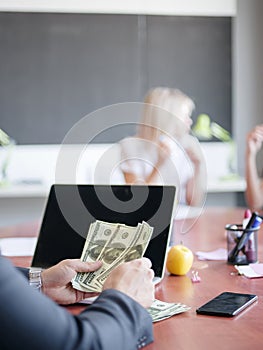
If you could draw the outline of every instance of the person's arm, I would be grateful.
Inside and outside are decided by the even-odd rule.
[[[0,256],[0,321],[1,327],[0,348],[5,349],[18,349],[22,347],[30,349],[75,349],[96,350],[101,349],[130,350],[135,349],[142,343],[147,344],[153,340],[152,329],[152,321],[147,311],[133,298],[125,294],[122,290],[112,289],[110,281],[106,284],[106,288],[92,305],[79,315],[74,316],[59,306],[43,294],[30,287],[24,277],[7,260]],[[130,279],[141,273],[146,278],[146,285],[150,285],[149,279],[152,277],[148,266],[142,267],[140,273],[137,266],[129,265],[126,272]],[[154,295],[148,292],[147,306]],[[138,277],[142,284],[143,277]]]
[[[124,178],[126,184],[141,184],[145,182],[144,178],[141,174],[141,161],[139,156],[140,152],[140,148],[144,146],[141,139],[134,137],[128,137],[121,140],[119,144],[120,146],[120,152],[121,156],[120,163],[120,169],[123,174]]]
[[[27,280],[29,277],[29,269],[27,268],[21,267],[17,267],[17,269]]]
[[[199,206],[204,204],[207,182],[207,176],[204,157],[201,151],[201,148],[197,139],[189,135],[188,135],[183,145],[188,156],[192,163],[193,167],[193,173],[186,186],[186,201],[188,205],[195,206]]]
[[[67,259],[62,261],[56,265],[50,268],[43,271],[41,275],[42,277],[42,292],[44,293],[56,302],[60,304],[66,304],[75,303],[80,301],[92,295],[91,293],[82,292],[72,287],[71,281],[75,276],[77,272],[90,272],[95,271],[102,266],[101,261],[97,261],[93,263],[84,262],[79,259]]]
[[[94,271],[101,267],[101,262],[99,261],[92,263],[83,262],[79,259],[65,259],[56,265],[41,272],[41,291],[44,293],[56,302],[60,304],[65,304],[76,303],[88,297],[92,296],[92,293],[88,293],[77,290],[72,287],[71,281],[75,275],[79,272],[89,272]],[[27,279],[29,279],[29,269],[21,267],[16,267],[19,272]]]
[[[247,134],[246,151],[246,158],[245,156],[246,166],[245,168],[246,172],[246,181],[247,185],[245,193],[246,199],[248,205],[251,210],[258,210],[262,209],[263,205],[263,180],[259,177],[257,169],[256,160],[256,156],[258,152],[262,145],[263,139],[263,125],[257,126]]]
[[[206,189],[205,185],[206,177],[206,171],[203,165],[199,163],[200,164],[194,164],[194,174],[189,180],[186,186],[186,201],[188,205],[193,206],[200,206],[204,204],[205,198]]]
[[[150,184],[155,183],[156,179],[159,174],[159,166],[162,164],[158,163],[153,167],[153,168],[151,172],[146,178],[142,178],[142,177],[137,175],[131,171],[123,171],[124,176],[126,184]]]
[[[160,139],[157,148],[158,156],[157,161],[153,168],[152,172],[148,175],[146,179],[146,183],[149,184],[154,183],[156,180],[160,175],[160,170],[162,166],[165,162],[171,155],[172,150],[171,150],[170,146],[166,143],[165,138],[164,136],[163,139]]]
[[[127,171],[123,170],[123,173],[126,185],[127,184],[144,184],[145,182],[143,178],[139,177],[134,173],[130,171]]]
[[[157,159],[156,164],[154,164],[151,173],[148,174],[147,177],[143,177],[137,174],[137,173],[134,168],[136,168],[135,166],[133,167],[130,165],[135,164],[135,159],[131,160],[129,168],[128,166],[122,168],[123,173],[125,180],[126,184],[150,184],[155,183],[157,178],[160,177],[160,170],[164,162],[169,158],[171,154],[171,150],[170,148],[165,141],[160,140],[158,146],[156,143]],[[137,166],[140,166],[138,162],[146,162],[149,160],[145,159],[140,159],[139,153],[138,155],[138,161]],[[151,158],[149,154],[149,159]],[[151,141],[146,141],[149,142]]]

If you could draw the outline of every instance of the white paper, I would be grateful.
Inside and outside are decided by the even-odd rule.
[[[263,264],[257,263],[253,264],[245,265],[235,265],[235,268],[238,270],[239,274],[243,275],[249,278],[263,278]]]
[[[205,252],[200,251],[196,252],[196,254],[199,260],[227,260],[227,250],[223,248],[219,248],[213,251]]]
[[[5,256],[33,256],[35,250],[37,239],[37,237],[13,237],[11,238],[0,238],[0,246],[1,254]]]
[[[90,297],[86,298],[79,302],[79,303],[84,304],[92,304],[97,298],[97,296],[93,297]]]

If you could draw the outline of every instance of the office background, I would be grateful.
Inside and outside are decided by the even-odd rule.
[[[112,50],[102,51],[107,42],[100,42],[100,56],[107,54],[112,61],[115,54],[114,49],[122,43],[127,51],[122,50],[123,57],[112,63],[114,69],[110,71],[105,66],[99,74],[101,78],[106,78],[108,90],[102,94],[100,81],[85,91],[86,77],[96,78],[97,73],[92,64],[101,66],[101,56],[96,64],[95,53],[91,53],[92,63],[78,87],[79,69],[84,66],[74,65],[74,50],[70,57],[62,57],[65,50],[64,42],[68,40],[74,49],[74,39],[81,33],[87,25],[83,19],[79,24],[72,24],[76,31],[71,32],[70,39],[64,39],[70,32],[71,19],[74,22],[74,12],[101,12],[90,14],[84,13],[83,16],[105,17],[102,13],[104,8],[110,22],[98,24],[103,25],[98,37],[101,41],[108,24],[112,24],[106,36],[114,38],[119,27],[113,23],[114,13],[119,14],[123,11],[119,1],[92,3],[79,1],[73,6],[69,1],[55,1],[37,5],[31,1],[4,1],[0,0],[1,54],[0,68],[1,72],[0,91],[1,105],[0,124],[22,144],[33,143],[42,143],[44,134],[48,143],[61,139],[69,128],[72,120],[77,120],[92,109],[127,100],[140,101],[149,86],[159,84],[175,84],[188,92],[198,103],[196,113],[206,111],[231,131],[237,143],[239,173],[244,174],[244,140],[247,130],[262,121],[263,107],[262,88],[263,82],[262,63],[263,59],[262,22],[263,4],[260,0],[202,1],[195,4],[190,1],[173,1],[174,5],[167,1],[160,6],[158,1],[152,1],[150,7],[146,1],[139,4],[126,2],[126,15],[118,17],[123,34],[117,33],[118,40],[114,40],[115,46]],[[190,32],[200,40],[189,40],[194,47],[188,47],[183,64],[189,67],[189,63],[197,61],[199,65],[185,74],[174,64],[174,73],[164,74],[167,63],[158,70],[159,57],[164,57],[162,45],[170,50],[169,73],[173,67],[174,47],[168,41],[174,42],[173,27],[177,25],[177,21],[185,23],[192,19],[195,27],[200,20],[203,33]],[[225,46],[220,55],[216,52],[212,52],[212,62],[207,67],[218,68],[225,78],[219,81],[219,88],[225,87],[230,93],[221,97],[214,93],[216,88],[217,69],[208,70],[207,74],[203,74],[200,62],[204,57],[201,50],[194,51],[200,44],[209,48],[222,47],[222,37],[213,37],[214,43],[208,42],[213,19],[215,23],[212,35],[218,33],[216,27],[221,26],[221,35],[225,32]],[[56,26],[54,20],[62,11],[66,11],[64,23]],[[47,124],[53,124],[56,117],[56,128],[60,123],[62,129],[46,131]],[[157,48],[161,52],[156,60],[142,56],[148,53],[157,52]],[[53,54],[58,49],[60,54],[54,64],[52,58],[47,53]],[[132,81],[123,92],[120,87],[129,77]],[[72,91],[74,98],[68,111],[65,110]],[[166,34],[156,48],[154,38]],[[76,41],[77,51],[88,52]],[[131,49],[124,39],[126,34],[131,39]],[[40,138],[33,136],[38,134],[36,121],[40,123]],[[21,33],[17,33],[19,21],[23,22]],[[142,50],[142,44],[146,42],[146,35],[149,48]],[[225,69],[219,64],[221,57],[227,65]],[[85,64],[86,56],[82,59],[77,58],[78,63]],[[112,90],[112,84],[119,88],[116,95]],[[201,73],[197,79],[190,79],[197,74],[199,68]],[[72,67],[64,78],[63,70]],[[97,37],[94,33],[88,33],[88,38]],[[121,69],[121,75],[116,74],[116,68]],[[72,78],[72,88],[66,83]],[[88,102],[85,106],[82,101],[86,97]],[[7,18],[13,18],[7,27]],[[63,86],[62,92],[54,89]],[[228,66],[230,56],[233,65]],[[123,66],[126,60],[131,66]],[[59,73],[51,76],[57,68]],[[207,87],[212,85],[212,94]],[[209,97],[213,94],[212,99],[205,97],[204,92]],[[180,18],[172,18],[179,13]],[[56,41],[63,38],[61,44]],[[230,39],[232,48],[228,48]],[[32,50],[36,46],[40,51]],[[199,39],[204,33],[204,40]],[[140,14],[134,16],[135,10]],[[210,62],[208,57],[204,62]],[[43,108],[37,110],[38,105]],[[29,29],[32,33],[27,35]],[[51,33],[47,31],[49,26]]]
[[[197,6],[191,1],[164,2],[159,8],[156,1],[151,2],[151,11],[146,10],[146,0],[138,11],[133,9],[123,12],[103,1],[106,10],[72,9],[63,10],[69,2],[55,1],[36,6],[34,2],[13,0],[8,2],[0,1],[1,74],[0,89],[1,102],[0,125],[22,144],[43,144],[59,143],[72,124],[88,112],[105,105],[126,101],[141,101],[147,89],[151,86],[159,84],[177,85],[194,98],[198,107],[193,118],[199,113],[206,112],[231,132],[237,144],[238,170],[240,175],[244,175],[245,138],[247,131],[257,124],[262,122],[263,108],[263,81],[262,64],[263,60],[262,23],[263,4],[261,0],[199,1]],[[174,63],[176,43],[179,48],[182,70]],[[91,57],[88,48],[81,45],[82,39],[89,39],[92,44]],[[167,3],[185,7],[179,11],[168,8]],[[106,55],[111,61],[111,70],[103,64]],[[107,141],[119,139],[119,135],[114,133]],[[84,58],[73,56],[76,51],[84,54]],[[116,53],[123,45],[124,49],[120,58]],[[92,79],[92,84],[86,89],[87,78]],[[67,54],[67,44],[69,40],[72,50]],[[99,47],[99,56],[95,55],[94,46]],[[58,3],[62,7],[58,10],[51,7]],[[217,188],[215,204],[221,194]],[[233,204],[224,197],[221,202]],[[82,77],[83,65],[88,69]],[[173,32],[183,34],[177,38]],[[217,87],[221,89],[219,94],[215,93]],[[161,65],[162,58],[166,57],[165,63]],[[3,197],[6,204],[6,194],[2,193]],[[7,23],[13,25],[6,30]],[[135,1],[132,6],[140,7]],[[185,47],[185,41],[192,44]],[[105,30],[107,39],[103,41]],[[194,68],[186,71],[192,64]],[[236,204],[243,203],[241,198]],[[259,167],[263,164],[259,158]],[[185,30],[189,25],[192,30]],[[109,45],[110,38],[114,45]],[[76,4],[85,3],[79,0]],[[231,191],[230,183],[227,192]],[[121,89],[123,83],[126,89]],[[80,36],[81,40],[75,40]]]
[[[19,144],[60,144],[68,131],[78,120],[100,108],[120,102],[142,102],[148,89],[155,86],[178,87],[192,97],[196,104],[193,119],[200,113],[206,113],[231,133],[231,17],[125,15],[121,14],[85,14],[23,13],[0,13],[0,43],[1,51],[0,74],[1,78],[0,87],[1,125]],[[102,143],[115,142],[136,131],[132,126],[123,133],[113,127],[107,135],[95,140]],[[106,121],[102,117],[93,121],[102,125],[102,129]],[[133,121],[138,121],[140,116],[135,115]],[[127,121],[124,114],[123,122]]]
[[[92,108],[127,100],[141,101],[146,89],[152,85],[168,83],[179,85],[198,102],[196,113],[206,111],[231,131],[238,146],[238,164],[240,175],[244,174],[244,140],[247,130],[262,121],[263,107],[262,88],[263,82],[262,63],[263,59],[262,22],[263,4],[260,0],[202,1],[196,4],[191,1],[180,2],[176,0],[172,2],[166,1],[160,5],[158,1],[151,1],[151,7],[147,1],[126,3],[124,8],[122,2],[118,1],[105,2],[101,1],[97,3],[78,1],[73,4],[69,1],[53,1],[38,4],[29,0],[21,2],[17,0],[6,1],[0,0],[1,54],[0,68],[1,72],[0,91],[1,104],[0,123],[12,135],[15,127],[14,137],[21,143],[42,143],[48,121],[58,118],[55,126],[62,125],[60,130],[49,130],[50,135],[45,135],[48,143],[63,136],[63,132],[71,126],[70,118],[77,120]],[[198,73],[196,68],[184,74],[174,65],[175,71],[172,75],[163,75],[165,69],[155,71],[160,56],[146,68],[147,58],[143,57],[147,51],[139,51],[138,46],[145,42],[145,37],[135,37],[139,33],[148,35],[147,26],[151,28],[153,40],[156,35],[169,34],[159,45],[174,49],[169,43],[170,39],[174,40],[172,28],[178,18],[171,18],[179,13],[181,22],[188,21],[188,17],[195,17],[194,21],[210,21],[226,23],[225,34],[226,42],[222,54],[228,67],[223,72],[228,80],[231,73],[230,87],[231,91],[227,98],[223,95],[224,103],[219,107],[220,97],[214,95],[211,102],[203,94],[211,82],[214,93],[216,84],[212,82],[218,76],[217,70],[209,71],[201,77],[206,81],[191,79]],[[122,17],[129,30],[125,30],[125,24],[121,23],[124,36],[117,33],[119,40],[115,40],[115,45],[122,43],[127,50],[127,55],[115,62],[115,70],[110,72],[104,67],[99,75],[106,78],[111,90],[103,93],[98,89],[99,82],[87,91],[81,88],[86,84],[85,77],[80,79],[82,85],[78,87],[79,66],[74,66],[74,54],[64,58],[54,66],[47,59],[48,52],[54,53],[56,41],[69,32],[70,22],[75,12],[94,17],[109,15],[109,21],[117,14],[127,14]],[[57,67],[60,84],[64,82],[63,69],[73,65],[73,66],[77,73],[67,72],[66,82],[73,76],[72,87],[64,85],[63,91],[55,91],[57,74],[52,79],[51,74]],[[195,49],[199,42],[192,39],[193,47],[188,49],[185,61],[196,62]],[[51,21],[64,11],[69,22],[56,26]],[[47,24],[41,18],[48,18],[51,31],[55,32],[54,41],[48,42]],[[19,26],[17,22],[20,17],[24,23],[24,30],[13,38]],[[216,62],[220,62],[220,55],[211,54],[214,62],[207,67],[217,67]],[[123,91],[118,87],[130,77],[132,83]],[[40,123],[42,132],[39,139],[34,136],[37,128],[35,120]],[[75,98],[66,114],[65,107],[71,97],[71,90]],[[9,28],[2,28],[8,24],[2,19],[17,18]],[[117,81],[118,95],[113,96],[111,85]],[[131,40],[132,49],[122,40],[126,34]],[[90,65],[89,77],[95,78],[97,72]],[[72,46],[79,32],[72,32],[70,42]],[[215,44],[208,43],[215,49],[216,43],[222,45],[221,39],[214,37]],[[118,30],[117,25],[112,23],[108,34]],[[35,51],[27,52],[26,48],[41,48],[41,54]],[[132,65],[127,68],[119,63],[127,60]],[[60,45],[57,49],[63,54],[65,40]],[[206,33],[200,45],[204,45],[210,33]],[[164,21],[162,32],[159,32],[158,23]],[[107,54],[111,59],[115,56],[113,51],[108,50]],[[12,47],[8,45],[8,37],[11,42],[21,46]],[[75,28],[83,30],[83,20],[77,27],[75,22]],[[197,62],[202,58],[202,51],[198,50]],[[116,66],[123,71],[120,77],[116,72]],[[102,31],[98,34],[100,39],[107,23],[102,25]],[[102,57],[105,52],[101,42],[100,51]],[[87,96],[87,106],[80,103]],[[229,20],[231,16],[231,33],[229,33]],[[229,54],[233,65],[228,66]],[[77,49],[86,51],[78,43]],[[151,50],[156,50],[152,40]],[[38,35],[43,42],[36,42]],[[232,48],[228,48],[230,36]],[[150,74],[141,75],[149,69]],[[137,44],[137,52],[132,51]],[[169,72],[173,64],[170,60]],[[45,92],[46,96],[41,96],[40,92]],[[57,115],[49,115],[52,110]],[[133,69],[137,72],[131,77]],[[226,81],[219,86],[226,86]],[[36,110],[39,103],[41,110]],[[40,56],[44,49],[44,57]],[[27,35],[30,28],[32,33]],[[88,39],[93,37],[91,32]],[[40,17],[34,16],[38,12]],[[56,98],[51,95],[55,92]],[[46,78],[44,72],[49,74]],[[191,76],[186,79],[184,75]],[[38,65],[33,64],[38,60]],[[28,79],[23,83],[28,74]],[[94,64],[94,52],[92,58]],[[78,95],[74,94],[78,89]],[[195,87],[199,85],[200,90]]]

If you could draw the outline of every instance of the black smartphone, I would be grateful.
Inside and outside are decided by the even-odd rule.
[[[197,309],[196,310],[197,314],[231,317],[236,315],[258,299],[257,295],[252,294],[248,294],[229,292],[224,292],[209,301]]]

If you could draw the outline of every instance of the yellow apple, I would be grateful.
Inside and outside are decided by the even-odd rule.
[[[191,269],[193,262],[194,257],[192,251],[188,248],[182,244],[178,244],[171,247],[168,253],[166,265],[168,272],[175,275],[184,275]]]

